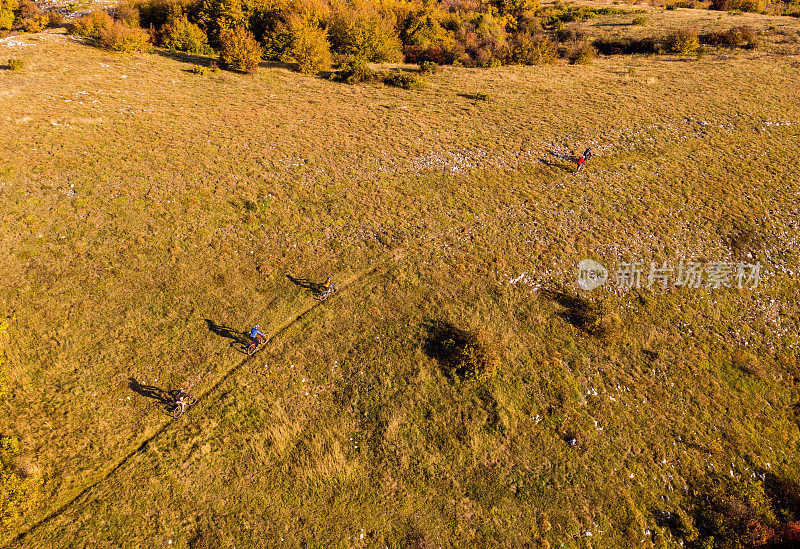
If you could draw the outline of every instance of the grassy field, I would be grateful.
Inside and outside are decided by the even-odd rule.
[[[758,50],[711,48],[701,60],[693,56],[609,56],[587,66],[442,68],[422,91],[340,84],[268,66],[251,76],[188,72],[200,59],[177,54],[115,55],[55,31],[0,41],[0,59],[23,58],[23,71],[0,70],[0,422],[2,479],[17,479],[15,498],[5,492],[0,545],[11,547],[358,547],[539,546],[592,547],[754,545],[800,519],[799,263],[800,158],[800,19],[635,7],[648,10],[646,26],[628,24],[629,14],[578,23],[589,35],[666,32],[689,25],[707,30],[747,24],[763,32]],[[577,289],[577,262],[593,257],[611,269],[623,261],[760,261],[763,275],[757,289]],[[487,371],[475,376],[450,375],[436,326],[448,325],[477,334]],[[160,397],[183,385],[200,399],[182,418],[172,420]],[[288,277],[321,282],[328,273],[340,283],[340,294],[321,304]],[[263,351],[248,359],[236,342],[256,322],[272,337]],[[572,158],[591,145],[597,155],[576,175]]]

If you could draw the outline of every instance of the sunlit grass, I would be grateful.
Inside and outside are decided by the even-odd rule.
[[[760,483],[752,474],[797,482],[797,225],[797,74],[791,59],[734,52],[708,55],[701,61],[663,57],[601,57],[591,66],[508,67],[489,70],[442,68],[421,91],[339,84],[270,67],[252,76],[187,73],[193,64],[158,55],[119,56],[50,34],[13,55],[25,58],[25,72],[0,71],[1,118],[12,129],[0,138],[1,249],[0,320],[9,325],[0,355],[8,391],[1,401],[0,434],[21,441],[13,464],[29,494],[2,538],[13,545],[235,545],[408,546],[564,544],[607,546],[668,543],[688,535],[662,516],[696,504],[689,488],[725,475]],[[610,267],[623,261],[761,260],[766,275],[757,290],[658,289],[623,292],[576,290],[576,264],[588,256]],[[425,346],[433,322],[479,337],[495,366],[472,376],[456,375]],[[174,422],[156,401],[130,389],[131,381],[167,390],[187,386],[201,401]],[[275,338],[249,362],[229,339],[210,331],[208,321],[241,333],[256,323]],[[343,289],[323,305],[286,276],[320,282],[330,273]],[[573,157],[591,144],[598,155],[576,176]],[[664,22],[649,13],[647,31]],[[553,299],[550,290],[582,301]],[[781,520],[798,520],[790,508]]]

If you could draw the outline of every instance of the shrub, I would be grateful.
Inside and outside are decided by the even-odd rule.
[[[24,500],[25,491],[20,477],[14,470],[13,458],[19,451],[19,443],[16,437],[2,436],[0,439],[0,527],[5,527],[8,523],[15,515],[19,506]]]
[[[510,15],[515,19],[519,19],[520,17],[531,16],[540,8],[539,0],[490,0],[489,5],[495,8],[500,15]]]
[[[617,39],[601,38],[594,41],[592,44],[600,54],[607,55],[636,54],[646,54],[653,53],[657,51],[656,41],[651,38],[638,39],[624,38]]]
[[[541,296],[552,301],[565,309],[565,310],[557,314],[570,324],[591,336],[602,338],[608,338],[614,336],[621,326],[621,321],[618,315],[610,313],[601,305],[565,291],[542,289]]]
[[[699,39],[697,34],[690,30],[683,29],[673,32],[666,38],[665,45],[667,51],[671,53],[684,54],[688,54],[696,52],[700,45]]]
[[[454,50],[460,62],[466,66],[477,66],[486,67],[497,66],[501,64],[501,60],[507,56],[507,39],[505,27],[507,21],[494,17],[490,14],[483,13],[463,18],[452,16],[444,24],[445,28],[451,30],[456,40]]]
[[[40,32],[42,30],[47,27],[49,21],[49,17],[45,15],[29,18],[23,19],[18,21],[18,25],[21,30],[25,32],[32,33]]]
[[[64,21],[64,16],[60,13],[55,11],[51,11],[47,13],[47,21],[46,26],[49,28],[57,28],[62,26]]]
[[[465,379],[474,378],[491,373],[493,361],[486,349],[485,338],[482,332],[470,332],[459,328],[447,322],[433,322],[426,326],[427,332],[423,346],[423,351],[438,362],[444,374],[451,379]]]
[[[578,29],[568,28],[563,28],[556,31],[556,40],[560,43],[566,42],[570,42],[583,41],[585,38],[585,34],[582,30]]]
[[[705,47],[702,46],[697,49],[695,53],[697,62],[698,61],[700,61],[704,59],[707,53],[707,51]]]
[[[701,37],[702,42],[711,45],[719,45],[736,46],[750,48],[757,47],[757,38],[755,33],[751,27],[746,25],[734,27],[726,31],[712,32]]]
[[[140,27],[140,22],[139,9],[130,2],[126,2],[117,6],[113,12],[114,18],[131,27]]]
[[[185,15],[181,14],[174,17],[162,27],[159,33],[159,42],[161,46],[172,51],[181,51],[203,55],[209,55],[213,53],[213,49],[209,46],[206,34],[196,25],[190,22]]]
[[[186,14],[189,20],[194,23],[198,23],[200,17],[202,5],[202,0],[133,0],[138,13],[139,26],[146,28],[151,28],[159,29],[168,22],[176,14]]]
[[[18,4],[16,0],[0,0],[0,30],[12,30],[15,18],[15,11],[18,7]]]
[[[25,65],[25,64],[24,60],[20,59],[9,59],[8,62],[9,69],[13,71],[16,71],[24,69]]]
[[[261,60],[263,51],[261,47],[250,32],[243,27],[238,27],[232,30],[223,30],[220,34],[220,42],[219,63],[221,67],[231,70],[247,73],[252,73],[256,71]]]
[[[279,61],[285,57],[292,42],[292,35],[288,25],[289,17],[287,13],[279,8],[271,8],[255,11],[250,18],[250,27],[255,37],[261,42],[264,52],[264,58],[273,61]]]
[[[384,77],[384,83],[390,86],[397,87],[409,90],[414,90],[423,88],[426,83],[424,79],[415,74],[398,71],[389,71]]]
[[[247,19],[242,0],[203,0],[198,15],[198,25],[206,31],[209,40],[212,44],[221,46],[223,31],[232,31],[240,27],[247,28]]]
[[[404,23],[400,34],[403,45],[403,52],[407,63],[418,63],[422,61],[432,61],[441,65],[452,63],[456,58],[455,49],[455,40],[442,25],[437,14],[429,10],[409,15]]]
[[[202,66],[197,65],[190,68],[189,71],[190,72],[194,74],[203,75],[208,73],[208,68],[203,66]]]
[[[118,21],[113,21],[109,26],[101,30],[100,35],[100,44],[106,49],[121,52],[147,52],[151,51],[150,35],[142,29],[130,27]]]
[[[284,57],[285,61],[297,63],[299,71],[305,74],[316,74],[325,70],[329,70],[331,66],[331,56],[330,45],[327,39],[327,32],[312,21],[302,19],[295,15],[289,22],[289,29],[291,36],[291,43]]]
[[[349,84],[364,83],[374,83],[382,80],[382,75],[378,72],[371,69],[361,58],[354,61],[341,65],[339,70],[331,78],[337,81],[344,82]]]
[[[591,64],[597,55],[597,50],[591,45],[587,43],[584,43],[577,46],[570,51],[568,57],[570,64]]]
[[[648,21],[646,17],[642,16],[637,16],[632,20],[631,24],[637,26],[643,26],[647,25]]]
[[[15,26],[20,29],[26,32],[38,32],[46,27],[49,19],[33,0],[21,0],[15,12]]]
[[[710,9],[722,11],[734,11],[753,12],[760,13],[764,11],[765,5],[764,0],[712,0]]]
[[[419,63],[419,74],[435,74],[440,71],[440,65],[432,61],[423,61]]]
[[[333,52],[346,57],[358,57],[370,62],[396,61],[400,59],[402,46],[395,30],[393,22],[377,14],[366,14],[351,10],[336,12],[331,18],[328,28],[328,37]]]
[[[101,10],[97,10],[76,20],[67,27],[67,33],[100,40],[103,32],[113,24],[113,20],[107,12]]]
[[[557,49],[554,43],[549,39],[542,35],[532,35],[525,33],[518,33],[511,36],[509,43],[509,62],[513,64],[522,64],[529,65],[550,64],[555,63],[558,55]]]

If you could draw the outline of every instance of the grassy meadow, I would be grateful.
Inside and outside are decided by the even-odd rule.
[[[190,71],[211,59],[159,50],[152,54],[114,54],[57,30],[0,39],[0,60],[24,59],[23,70],[0,70],[0,475],[0,547],[702,547],[790,546],[800,538],[800,282],[800,128],[800,18],[617,5],[646,11],[647,25],[631,24],[634,13],[574,23],[589,36],[632,36],[689,27],[705,32],[747,23],[760,34],[757,49],[710,47],[704,55],[602,55],[590,65],[507,66],[488,69],[444,67],[419,90],[337,83],[266,63],[254,75]],[[610,269],[622,262],[744,261],[763,265],[757,288],[578,289],[577,263],[591,257]],[[480,368],[471,376],[447,367],[454,340],[438,337],[441,325],[471,333]],[[184,416],[172,420],[162,399],[180,386],[199,397]],[[272,339],[251,358],[240,349],[243,334],[256,322]],[[305,286],[331,274],[340,293],[320,304]],[[573,158],[590,145],[596,154],[576,175]]]

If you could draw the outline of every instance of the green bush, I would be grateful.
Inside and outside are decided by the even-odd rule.
[[[159,36],[159,44],[163,47],[172,51],[180,51],[203,55],[209,55],[213,53],[213,49],[209,46],[206,34],[196,25],[190,22],[184,14],[176,14],[160,29]]]
[[[699,37],[696,33],[690,30],[685,29],[674,32],[667,36],[665,43],[666,51],[670,53],[683,54],[688,54],[696,52],[700,45]]]
[[[208,73],[208,68],[203,66],[195,65],[189,69],[189,73],[190,72],[194,74],[203,75]]]
[[[112,20],[111,24],[100,31],[100,45],[106,49],[119,52],[147,52],[151,51],[150,34],[142,29],[129,27],[121,22]]]
[[[202,5],[202,0],[133,0],[134,4],[132,4],[138,11],[139,26],[143,28],[150,28],[159,29],[168,22],[170,18],[177,14],[185,14],[190,22],[197,23],[199,19]]]
[[[397,87],[409,90],[415,90],[423,88],[426,84],[425,80],[416,74],[397,71],[389,71],[384,77],[384,83],[390,86]]]
[[[15,12],[18,8],[18,4],[17,0],[0,0],[0,30],[10,30],[13,28],[15,17]]]
[[[591,45],[587,43],[584,43],[577,46],[570,51],[568,55],[569,63],[572,64],[591,64],[597,55],[597,50]]]
[[[440,71],[440,65],[432,61],[423,61],[419,63],[419,74],[435,74]]]
[[[242,0],[203,0],[199,11],[197,24],[206,31],[209,40],[212,45],[221,45],[223,31],[232,31],[238,28],[248,28],[247,15]]]
[[[292,43],[292,36],[289,27],[289,13],[278,8],[270,7],[263,9],[258,9],[250,15],[250,29],[261,44],[264,51],[264,58],[273,61],[282,60],[286,55]]]
[[[220,35],[220,42],[219,63],[221,67],[231,70],[246,73],[252,73],[256,71],[262,58],[263,51],[261,47],[250,32],[243,27],[238,27],[231,30],[223,30]]]
[[[25,64],[24,60],[20,59],[9,59],[8,61],[8,65],[10,70],[16,71],[24,69],[25,65]]]
[[[284,61],[296,63],[299,71],[305,74],[314,74],[331,69],[331,53],[326,30],[320,27],[314,22],[294,15],[290,20],[288,25],[291,37],[291,43],[284,57]]]
[[[350,84],[363,83],[374,83],[382,80],[382,73],[372,70],[361,58],[349,63],[342,64],[337,72],[331,78],[337,81]]]
[[[400,59],[401,51],[401,45],[399,37],[394,27],[394,22],[378,14],[370,14],[360,13],[354,10],[348,10],[334,13],[331,17],[328,26],[328,38],[333,52],[343,57],[362,58],[369,62],[392,62]]]
[[[456,42],[454,37],[443,27],[438,13],[430,9],[410,14],[403,23],[400,35],[403,45],[403,52],[407,63],[418,63],[422,61],[432,61],[441,65],[452,63],[457,57],[455,50]]]
[[[641,16],[637,16],[632,20],[631,24],[637,26],[643,26],[647,25],[648,20],[647,17]]]
[[[551,64],[556,62],[558,55],[557,47],[550,39],[543,35],[532,35],[525,33],[518,33],[511,36],[509,43],[509,63],[514,64],[536,65],[543,64]]]

